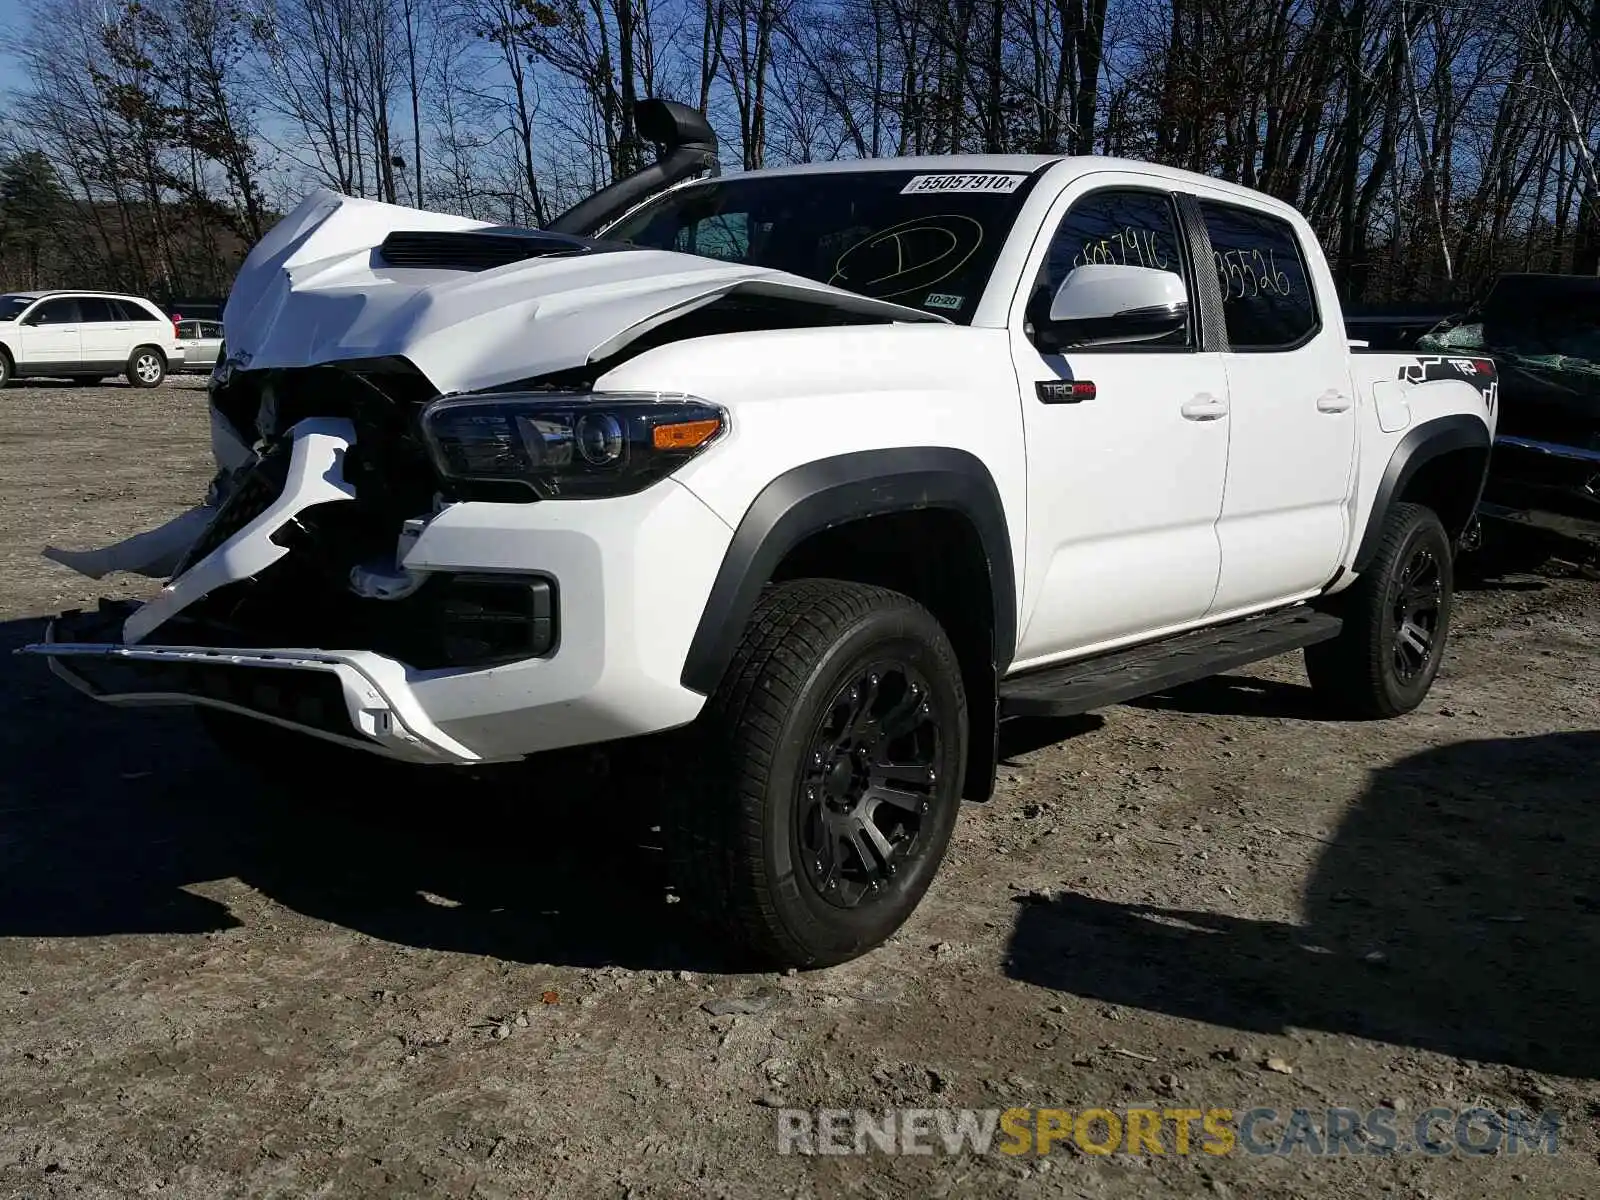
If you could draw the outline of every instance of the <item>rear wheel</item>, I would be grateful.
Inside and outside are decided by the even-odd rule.
[[[158,386],[163,382],[166,374],[166,360],[159,350],[149,346],[137,347],[130,356],[125,373],[128,382],[136,387],[151,388]]]
[[[892,935],[915,909],[944,856],[957,814],[967,739],[966,701],[955,653],[940,625],[926,610],[905,595],[848,581],[804,580],[771,587],[757,606],[728,672],[691,736],[693,750],[669,788],[667,833],[676,883],[697,908],[761,958],[778,964],[810,967],[842,962],[871,950]]]
[[[1338,638],[1306,647],[1305,664],[1313,688],[1344,715],[1365,718],[1389,718],[1414,710],[1427,695],[1439,668],[1448,634],[1453,598],[1452,546],[1438,516],[1427,507],[1403,502],[1391,507],[1374,560],[1341,599],[1344,628]]]

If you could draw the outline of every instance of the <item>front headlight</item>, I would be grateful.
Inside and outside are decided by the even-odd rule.
[[[523,485],[542,499],[591,498],[632,494],[667,476],[710,445],[728,428],[728,416],[722,408],[691,396],[653,393],[500,393],[441,398],[430,403],[421,413],[421,428],[436,469],[443,479],[460,483]]]

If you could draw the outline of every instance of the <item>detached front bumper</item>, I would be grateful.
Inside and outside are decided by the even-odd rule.
[[[98,640],[114,632],[135,606],[105,602],[98,613],[67,612],[50,623],[43,643],[28,647],[29,652],[48,657],[51,672],[86,694],[109,704],[128,706],[195,704],[235,712],[402,761],[466,765],[488,760],[439,728],[423,710],[407,680],[406,665],[374,652],[130,645]]]

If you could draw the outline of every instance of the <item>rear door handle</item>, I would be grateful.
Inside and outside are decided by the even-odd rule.
[[[1349,397],[1337,391],[1330,390],[1317,398],[1316,405],[1319,412],[1334,414],[1345,412],[1351,408],[1351,401]]]
[[[1187,401],[1180,407],[1183,418],[1194,421],[1207,421],[1216,420],[1226,416],[1228,411],[1225,403],[1209,393],[1201,393]]]

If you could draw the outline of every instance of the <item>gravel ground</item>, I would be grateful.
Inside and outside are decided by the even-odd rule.
[[[605,780],[539,770],[481,784],[448,777],[409,797],[308,785],[292,795],[273,794],[211,751],[186,710],[116,712],[78,696],[33,660],[5,656],[0,694],[0,1194],[15,1196],[867,1196],[1592,1196],[1600,1194],[1600,973],[1598,585],[1553,570],[1462,595],[1453,647],[1429,702],[1409,719],[1369,725],[1318,719],[1296,657],[1079,721],[1009,728],[1000,795],[965,812],[949,859],[914,921],[882,951],[840,968],[798,975],[738,974],[668,900],[649,840],[624,836],[630,807]],[[37,637],[55,609],[148,590],[148,580],[85,580],[37,556],[43,544],[91,547],[152,525],[195,500],[210,477],[203,392],[193,380],[160,388],[19,386],[0,392],[0,632],[6,650]],[[780,1107],[1162,1108],[1396,1108],[1401,1135],[1430,1106],[1561,1113],[1557,1155],[1177,1154],[1092,1155],[1068,1142],[1048,1156],[779,1155]]]

